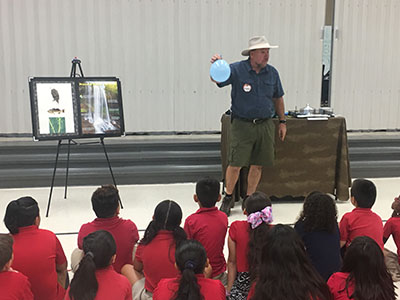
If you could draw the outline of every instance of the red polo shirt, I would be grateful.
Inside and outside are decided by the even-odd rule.
[[[175,241],[171,231],[164,230],[160,230],[154,239],[147,245],[140,244],[137,248],[135,259],[143,264],[143,271],[145,278],[145,287],[148,292],[153,292],[159,281],[164,278],[173,278],[177,277],[179,273],[175,266]]]
[[[31,290],[31,286],[27,277],[21,273],[12,270],[0,272],[0,299],[5,300],[34,300],[33,295]]]
[[[350,282],[348,289],[349,290],[345,290],[346,284],[346,280],[349,275],[349,273],[338,272],[333,274],[332,274],[330,278],[328,279],[327,283],[333,296],[335,300],[351,300],[347,295],[347,293],[350,297],[354,292],[354,283]]]
[[[112,299],[115,300],[132,300],[132,287],[128,279],[122,275],[114,271],[113,267],[110,266],[104,269],[96,270],[95,274],[98,284],[98,290],[96,296],[94,300]],[[69,287],[64,300],[70,300],[69,293]]]
[[[216,206],[209,208],[201,208],[187,218],[186,219],[184,227],[189,239],[194,239],[200,242],[204,246],[210,263],[212,267],[212,278],[220,274],[226,270],[226,261],[223,252],[228,223],[228,219],[226,214],[218,210]]]
[[[236,264],[238,272],[247,272],[249,271],[247,255],[248,250],[249,236],[249,225],[247,221],[234,221],[231,225],[229,231],[229,237],[235,242],[236,246]]]
[[[200,274],[196,274],[198,284],[200,287],[200,292],[204,300],[226,300],[225,288],[219,280],[215,280],[204,278],[204,275]],[[173,299],[173,297],[179,288],[179,282],[180,278],[162,279],[157,286],[154,292],[153,296],[153,300],[160,300]]]
[[[400,217],[391,217],[385,224],[384,229],[383,236],[386,240],[387,239],[392,235],[395,243],[397,247],[397,252],[399,260],[399,265],[400,263]]]
[[[117,249],[116,255],[116,259],[113,265],[114,268],[119,274],[123,265],[133,263],[132,258],[134,245],[135,245],[139,238],[138,231],[136,225],[130,220],[125,220],[117,216],[110,218],[97,218],[93,221],[82,225],[78,234],[78,247],[82,249],[83,242],[83,238],[89,234],[95,231],[100,230],[105,230],[111,233],[116,243]]]
[[[51,231],[40,229],[33,224],[32,226],[23,227],[19,228],[19,233],[13,235],[14,243],[13,247],[14,253],[14,258],[12,267],[27,276],[31,284],[32,291],[36,299],[45,300],[50,300],[63,299],[65,291],[57,282],[56,265],[61,265],[66,263],[66,258],[62,247],[56,235]]]
[[[383,224],[381,218],[377,214],[373,212],[368,208],[355,208],[351,212],[344,214],[340,222],[340,241],[346,241],[346,247],[348,247],[350,243],[355,237],[362,236],[367,236],[375,240],[383,251]]]

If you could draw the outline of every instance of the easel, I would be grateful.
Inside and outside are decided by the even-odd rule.
[[[93,142],[79,143],[71,139],[68,139],[68,144],[63,144],[61,138],[58,142],[55,163],[53,173],[51,186],[50,191],[48,202],[47,204],[46,217],[48,217],[49,213],[52,195],[54,184],[55,176],[57,168],[60,149],[62,145],[63,146],[67,145],[67,159],[66,174],[64,192],[64,199],[66,199],[67,195],[68,178],[69,170],[70,146],[73,145],[82,145],[95,144],[99,143],[102,145],[104,152],[108,165],[112,178],[114,186],[117,186],[113,172],[111,166],[104,142],[104,137],[100,137],[100,142]],[[81,60],[75,57],[72,61],[72,65],[71,70],[70,77],[77,77],[76,69],[77,65],[79,68],[80,74],[77,75],[81,77],[84,77],[81,65]],[[123,208],[122,202],[119,198],[120,207]]]

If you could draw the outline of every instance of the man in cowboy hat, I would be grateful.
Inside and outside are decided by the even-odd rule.
[[[229,163],[225,174],[226,186],[225,195],[220,210],[229,215],[234,202],[232,195],[242,167],[249,166],[247,195],[254,193],[260,180],[263,166],[269,166],[273,164],[274,156],[274,145],[275,127],[271,118],[276,114],[279,119],[279,138],[283,141],[286,135],[286,123],[284,109],[283,90],[278,72],[275,68],[268,64],[270,49],[279,46],[271,46],[264,36],[254,36],[249,41],[249,47],[241,52],[242,56],[248,56],[248,59],[230,64],[231,76],[224,82],[217,82],[212,79],[220,87],[232,84],[231,99],[231,128],[230,147],[228,159]],[[211,58],[211,63],[222,58],[217,54]]]

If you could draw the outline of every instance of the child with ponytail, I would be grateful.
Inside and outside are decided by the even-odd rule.
[[[69,289],[66,296],[65,300],[99,300],[103,299],[124,300],[128,300],[132,299],[132,288],[130,283],[126,278],[115,271],[112,266],[116,257],[116,244],[112,235],[108,231],[100,230],[89,234],[83,240],[83,246],[84,256],[80,262]]]
[[[4,223],[13,237],[14,242],[13,249],[14,253],[13,268],[27,276],[31,284],[31,288],[35,299],[48,300],[59,300],[64,298],[67,281],[67,261],[61,243],[53,232],[39,228],[40,223],[39,208],[38,203],[32,197],[26,196],[10,202],[7,207],[4,219]]]
[[[180,226],[182,218],[182,211],[179,205],[175,202],[171,200],[164,200],[157,205],[154,212],[153,219],[149,224],[137,248],[133,265],[125,265],[120,272],[127,277],[133,286],[132,294],[134,299],[152,299],[153,292],[160,280],[164,278],[172,278],[178,276],[178,270],[174,267],[175,259],[175,250],[183,240],[186,240],[186,233]]]
[[[248,197],[245,202],[244,213],[247,217],[247,221],[236,221],[231,224],[229,232],[228,243],[229,254],[228,259],[228,275],[227,294],[229,294],[229,299],[238,300],[246,299],[250,288],[251,280],[255,279],[257,275],[259,264],[259,259],[263,247],[266,243],[266,233],[271,229],[272,215],[271,201],[263,192],[256,192]]]
[[[159,282],[157,287],[154,292],[153,297],[154,300],[172,299],[175,300],[226,300],[225,289],[220,280],[206,279],[203,274],[205,267],[209,264],[204,247],[197,240],[185,240],[177,248],[175,253],[176,267],[180,272],[180,274],[177,278],[163,279]]]

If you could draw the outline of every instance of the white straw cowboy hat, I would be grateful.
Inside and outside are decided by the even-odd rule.
[[[249,56],[249,54],[251,50],[267,48],[277,48],[280,46],[274,46],[270,45],[265,36],[255,36],[249,39],[249,47],[241,52],[242,55],[245,56]]]

